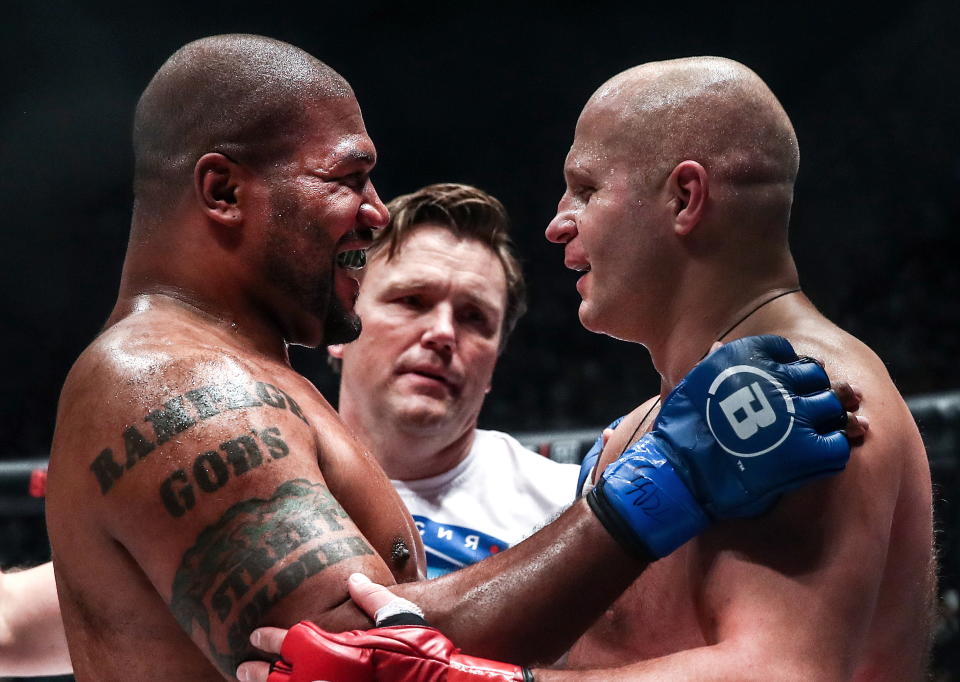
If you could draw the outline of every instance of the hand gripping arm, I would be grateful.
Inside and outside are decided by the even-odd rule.
[[[844,470],[851,449],[843,431],[847,413],[830,389],[826,372],[812,360],[799,358],[787,340],[774,335],[738,339],[717,350],[696,366],[665,399],[653,429],[606,469],[601,479],[586,499],[609,532],[633,555],[651,560],[665,556],[703,530],[713,520],[758,516],[768,510],[782,494],[810,481]]]

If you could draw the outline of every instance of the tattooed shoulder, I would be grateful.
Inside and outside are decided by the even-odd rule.
[[[283,410],[305,424],[310,424],[298,402],[287,392],[268,382],[251,380],[247,383],[224,383],[199,386],[165,399],[138,419],[124,425],[113,442],[101,447],[90,463],[88,469],[102,495],[107,495],[134,469],[156,452],[179,443],[178,438],[198,425],[225,414],[239,410],[253,411],[255,422],[267,422],[262,428],[246,428],[215,444],[217,448],[195,453],[187,466],[162,463],[171,468],[163,474],[159,494],[164,507],[171,516],[179,518],[195,506],[198,492],[213,493],[233,479],[244,475],[271,460],[281,459],[289,454],[290,448],[279,426],[269,424],[270,417]]]

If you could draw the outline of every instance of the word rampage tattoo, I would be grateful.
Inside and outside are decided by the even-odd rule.
[[[266,382],[255,382],[252,389],[236,384],[217,384],[190,390],[165,402],[161,408],[151,411],[143,419],[152,432],[152,439],[145,434],[143,428],[131,424],[121,434],[124,455],[118,463],[114,456],[114,449],[109,447],[103,449],[89,467],[98,482],[102,495],[106,494],[123,475],[160,446],[197,423],[231,410],[264,406],[288,410],[304,422],[308,423],[298,403],[288,393]]]
[[[305,479],[294,479],[279,486],[270,499],[254,498],[232,505],[218,521],[201,532],[194,546],[186,552],[174,577],[170,607],[179,624],[192,637],[198,627],[207,641],[211,658],[227,676],[231,676],[239,662],[250,657],[249,633],[260,624],[263,615],[282,598],[296,589],[308,578],[328,567],[349,558],[375,554],[362,535],[353,535],[322,541],[329,534],[344,530],[341,520],[348,515],[323,484],[314,484]]]

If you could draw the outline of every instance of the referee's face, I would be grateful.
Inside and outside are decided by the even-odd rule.
[[[403,243],[401,249],[389,261],[382,251],[368,261],[356,307],[364,326],[359,339],[339,350],[342,355],[341,406],[347,402],[360,412],[366,429],[390,428],[454,440],[475,427],[485,395],[489,390],[499,348],[506,303],[506,277],[497,255],[481,241],[459,238],[443,227],[427,225],[418,227]]]

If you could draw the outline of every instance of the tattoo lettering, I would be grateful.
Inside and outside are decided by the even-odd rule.
[[[197,419],[188,412],[184,404],[184,396],[179,396],[166,402],[162,409],[156,410],[148,414],[144,419],[152,424],[157,443],[162,444],[168,441],[178,434],[197,423]]]
[[[123,433],[124,446],[126,454],[126,469],[134,466],[138,460],[144,458],[155,449],[156,444],[150,441],[134,426],[129,426]]]
[[[277,426],[257,431],[252,431],[220,444],[219,448],[224,454],[214,450],[203,452],[195,458],[189,470],[176,469],[160,485],[160,496],[166,510],[175,518],[180,517],[196,505],[196,497],[191,479],[201,491],[208,493],[216,492],[227,483],[232,473],[234,477],[240,476],[263,464],[264,456],[254,436],[258,437],[266,447],[271,459],[279,459],[289,454],[289,447],[284,441]]]
[[[89,466],[98,483],[102,494],[106,494],[124,474],[158,447],[171,440],[197,423],[230,410],[265,406],[288,410],[305,423],[309,423],[298,403],[286,391],[264,382],[254,382],[252,389],[236,384],[218,384],[190,390],[165,402],[162,407],[147,414],[143,420],[152,430],[152,439],[145,435],[137,425],[130,425],[121,433],[124,455],[119,462],[114,456],[114,450],[109,447],[103,449]],[[267,447],[279,447],[269,443],[265,440]]]
[[[175,575],[172,589],[171,610],[184,630],[192,636],[199,634],[206,639],[211,656],[223,672],[231,677],[239,661],[250,657],[248,634],[262,622],[263,615],[285,596],[297,589],[310,577],[330,566],[349,558],[374,554],[373,550],[363,537],[356,535],[329,537],[344,528],[341,522],[347,514],[324,485],[312,483],[305,479],[294,479],[279,486],[270,499],[253,498],[233,505],[217,522],[202,531],[193,547],[186,552]]]

